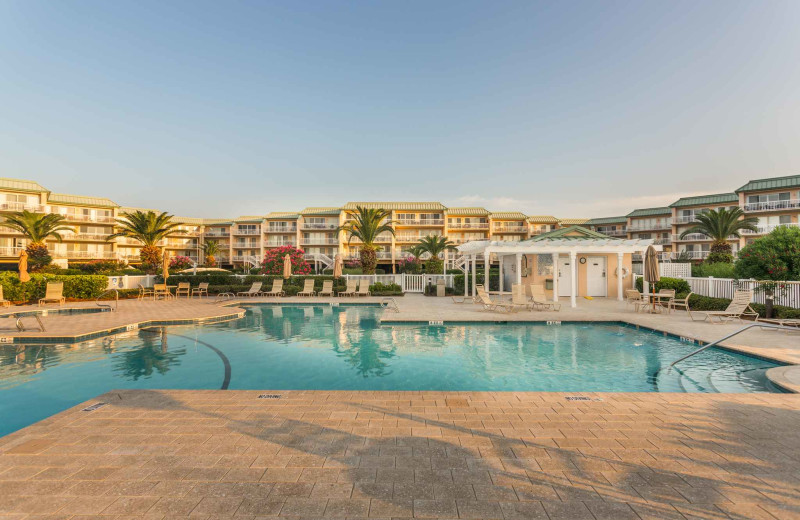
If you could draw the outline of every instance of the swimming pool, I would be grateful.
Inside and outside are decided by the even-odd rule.
[[[0,349],[0,435],[8,433],[114,388],[162,389],[261,389],[497,391],[732,392],[774,391],[763,373],[777,364],[713,348],[684,362],[679,370],[667,370],[669,363],[699,347],[694,343],[616,323],[528,324],[380,325],[381,309],[367,306],[291,305],[253,305],[242,319],[214,324],[145,329],[70,345],[3,345]]]

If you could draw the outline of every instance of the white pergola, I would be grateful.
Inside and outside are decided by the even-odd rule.
[[[645,250],[655,242],[651,239],[618,239],[584,238],[574,237],[572,238],[558,238],[515,242],[486,240],[469,242],[458,247],[457,250],[469,258],[465,264],[467,273],[472,272],[472,297],[476,294],[476,277],[477,259],[481,254],[484,260],[485,272],[488,276],[491,255],[493,254],[499,259],[500,277],[500,292],[503,292],[503,256],[514,255],[516,262],[516,284],[522,284],[521,262],[523,255],[536,255],[551,254],[554,272],[553,279],[553,299],[558,302],[558,259],[562,253],[570,257],[571,281],[571,307],[577,307],[577,255],[605,255],[617,253],[618,265],[622,265],[624,255],[639,253],[644,254]],[[623,278],[618,276],[618,299],[623,301]],[[663,250],[661,245],[653,245],[658,251]],[[467,284],[465,282],[465,296],[468,296]]]

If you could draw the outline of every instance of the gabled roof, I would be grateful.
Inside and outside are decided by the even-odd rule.
[[[699,205],[709,205],[729,203],[738,203],[739,198],[736,193],[724,193],[720,194],[716,194],[690,197],[682,197],[668,207],[683,207]]]
[[[490,212],[486,209],[481,207],[448,207],[447,210],[448,216],[488,216]]]
[[[493,212],[489,215],[492,220],[527,220],[528,217],[524,214],[520,212]]]
[[[671,209],[668,207],[658,207],[654,208],[649,208],[637,209],[628,214],[627,217],[643,217],[652,216],[671,215]]]
[[[553,216],[541,215],[535,215],[533,216],[528,216],[527,220],[529,223],[538,224],[557,224],[560,220]]]
[[[559,223],[566,225],[582,225],[587,223],[588,219],[584,218],[561,218],[563,219],[559,219]]]
[[[573,225],[565,228],[561,228],[544,233],[523,241],[524,242],[537,242],[543,240],[557,239],[568,240],[604,239],[609,239],[607,235],[577,225]]]
[[[358,207],[373,209],[422,211],[442,211],[448,208],[438,202],[349,202],[341,209],[353,211]]]
[[[106,207],[112,208],[115,207],[119,207],[119,205],[113,201],[107,198],[93,197],[73,195],[57,193],[50,193],[48,197],[48,203],[85,206]]]
[[[612,217],[596,218],[590,219],[584,223],[590,225],[602,225],[606,224],[627,223],[627,216],[618,216],[616,217]]]
[[[262,215],[244,215],[233,219],[234,222],[239,223],[258,223],[262,222],[266,217]]]
[[[736,190],[736,193],[751,191],[758,191],[775,189],[800,187],[800,175],[793,175],[791,176],[777,177],[761,179],[751,180],[748,183]]]
[[[334,216],[338,216],[341,212],[341,208],[337,207],[308,207],[301,210],[300,215]]]
[[[0,189],[24,192],[48,192],[50,191],[43,187],[41,185],[34,181],[20,179],[6,178],[0,178]]]
[[[268,220],[297,220],[300,215],[295,212],[271,212],[264,217]]]

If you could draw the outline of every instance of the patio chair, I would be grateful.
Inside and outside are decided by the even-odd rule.
[[[285,292],[283,286],[284,281],[281,277],[273,280],[272,288],[270,291],[266,291],[262,292],[262,295],[267,296],[274,296],[276,297],[285,296]]]
[[[669,313],[678,309],[685,309],[689,314],[689,300],[693,293],[694,292],[689,292],[685,298],[674,298],[670,299],[667,306]]]
[[[324,280],[322,288],[317,294],[319,296],[334,296],[333,285],[333,280]]]
[[[656,294],[657,300],[656,298],[656,303],[661,305],[668,308],[669,301],[675,298],[677,292],[673,289],[662,289]]]
[[[305,279],[303,290],[297,293],[297,296],[313,296],[317,293],[314,290],[314,279]]]
[[[253,297],[259,295],[261,291],[262,282],[253,282],[250,288],[246,291],[236,293],[237,297],[240,296],[244,296]]]
[[[547,300],[544,285],[540,284],[529,284],[530,300],[536,310],[545,310],[560,311],[561,303],[549,300]]]
[[[357,280],[353,279],[348,279],[346,287],[344,291],[337,292],[339,297],[350,296],[355,296],[357,289]]]
[[[161,296],[165,299],[169,299],[173,296],[169,290],[166,283],[160,284],[154,284],[153,289],[153,294],[154,300]]]
[[[192,288],[191,293],[191,297],[197,296],[201,298],[204,294],[207,298],[209,296],[208,292],[209,282],[204,282],[199,284],[197,288]]]
[[[369,289],[370,285],[369,280],[365,279],[361,279],[359,285],[359,289],[357,293],[354,295],[359,296],[370,296],[371,293],[370,293]]]
[[[626,304],[631,304],[634,308],[635,312],[638,312],[644,308],[647,308],[650,304],[649,299],[639,291],[635,289],[629,289],[624,292]]]
[[[184,294],[189,299],[191,292],[191,284],[187,282],[179,282],[175,294],[176,298]]]
[[[44,298],[39,299],[39,306],[49,302],[55,302],[60,304],[58,305],[63,305],[65,302],[65,298],[63,295],[63,282],[49,282],[46,286],[46,293]]]
[[[0,303],[3,307],[7,307],[11,306],[11,302],[10,301],[5,299],[3,293],[3,287],[4,286],[0,285]]]
[[[490,298],[489,294],[482,290],[477,292],[477,297],[479,302],[483,307],[484,310],[495,312],[499,311],[508,313],[512,311],[514,307],[510,304],[501,302],[494,301]]]
[[[148,296],[154,296],[154,292],[153,288],[148,288],[144,287],[141,283],[138,286],[139,292],[137,298],[139,300],[143,300]]]
[[[728,307],[723,311],[694,311],[688,310],[689,316],[693,321],[708,321],[712,323],[722,323],[736,319],[741,322],[743,316],[751,316],[757,319],[759,315],[752,308],[750,304],[753,294],[753,290],[736,290],[732,299]],[[694,315],[701,315],[702,319],[696,320]]]

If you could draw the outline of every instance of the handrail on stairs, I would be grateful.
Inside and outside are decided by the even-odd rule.
[[[109,308],[109,310],[113,312],[117,310],[119,297],[119,291],[113,288],[112,289],[108,289],[99,295],[96,299],[96,305],[99,307],[105,307]],[[115,300],[114,307],[108,304],[101,304],[100,301],[101,298],[108,293],[112,292],[112,290],[115,294]]]
[[[719,345],[720,343],[754,327],[766,328],[780,330],[792,331],[796,332],[800,329],[793,327],[756,322],[756,323],[749,324],[741,328],[736,331],[710,343],[671,363],[670,367],[709,348]]]

